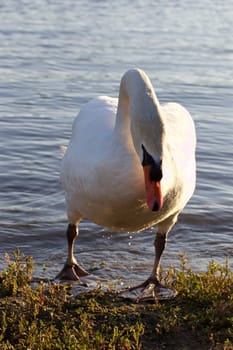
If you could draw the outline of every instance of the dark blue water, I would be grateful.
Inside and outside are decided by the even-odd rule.
[[[65,232],[67,223],[66,218],[64,196],[59,180],[59,172],[61,159],[60,146],[67,145],[71,132],[72,122],[83,104],[91,98],[102,94],[117,96],[121,76],[129,68],[137,66],[145,70],[152,80],[156,92],[161,102],[174,101],[182,103],[190,112],[195,120],[198,140],[197,149],[197,187],[194,195],[182,214],[178,223],[170,234],[168,244],[163,261],[164,268],[171,264],[178,265],[178,252],[185,252],[195,269],[204,269],[211,259],[223,263],[228,255],[233,266],[233,175],[233,116],[233,31],[232,26],[233,2],[211,1],[134,1],[122,0],[115,2],[69,0],[65,1],[53,0],[8,0],[0,3],[0,135],[1,139],[0,166],[0,198],[1,220],[0,249],[0,268],[4,266],[4,253],[14,251],[17,246],[25,253],[33,256],[36,264],[36,274],[54,277],[61,268],[66,258],[66,247]],[[80,235],[76,249],[78,259],[88,268],[96,269],[96,273],[112,279],[144,279],[149,273],[153,263],[154,228],[139,234],[113,233],[84,220],[80,228]]]

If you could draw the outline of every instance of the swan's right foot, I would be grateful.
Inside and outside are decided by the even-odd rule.
[[[157,278],[152,278],[150,277],[143,283],[142,284],[119,291],[118,294],[120,294],[127,298],[131,299],[137,302],[138,303],[140,302],[155,301],[174,298],[177,294],[175,290],[163,285],[159,282]]]
[[[56,277],[57,279],[66,280],[79,281],[81,284],[86,285],[80,279],[80,277],[88,276],[89,274],[89,273],[76,263],[71,265],[70,265],[66,263],[61,271]]]

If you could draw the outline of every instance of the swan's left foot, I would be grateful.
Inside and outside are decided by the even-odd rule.
[[[82,284],[84,283],[80,281],[80,277],[88,276],[90,274],[79,265],[77,263],[70,265],[66,263],[61,271],[56,277],[57,279],[66,280],[78,281]]]
[[[177,294],[178,293],[174,290],[170,288],[163,285],[156,279],[149,278],[148,280],[147,280],[143,283],[137,286],[128,288],[119,292],[123,296],[127,298],[132,299],[139,303],[140,302],[151,301],[155,301],[174,298]]]

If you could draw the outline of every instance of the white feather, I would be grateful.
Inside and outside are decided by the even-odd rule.
[[[60,153],[62,157],[63,158],[67,150],[67,146],[61,145],[60,148]]]

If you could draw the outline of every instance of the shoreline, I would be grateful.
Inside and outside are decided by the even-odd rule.
[[[2,350],[17,349],[49,349],[53,350],[58,349],[109,349],[118,350],[143,349],[147,350],[164,349],[172,350],[181,349],[218,349],[229,350],[233,348],[233,273],[229,268],[228,262],[224,265],[219,265],[211,261],[207,267],[207,272],[195,273],[187,264],[185,257],[181,257],[179,270],[171,266],[164,278],[166,284],[176,289],[178,293],[177,297],[171,300],[137,304],[118,296],[111,291],[103,292],[100,288],[95,290],[74,295],[70,286],[58,283],[39,281],[33,284],[33,259],[15,251],[13,261],[6,255],[8,259],[8,268],[1,273],[0,286],[0,341]]]

